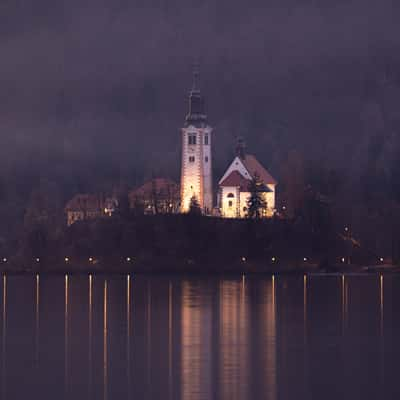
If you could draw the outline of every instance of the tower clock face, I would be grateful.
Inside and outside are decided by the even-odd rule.
[[[189,150],[188,148],[189,153],[194,153],[194,148],[190,147],[189,146]]]

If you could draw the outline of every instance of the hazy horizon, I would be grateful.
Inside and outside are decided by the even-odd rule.
[[[363,1],[319,2],[287,1],[247,1],[245,7],[241,2],[115,1],[78,2],[40,1],[31,5],[13,1],[6,2],[0,17],[0,44],[2,51],[0,70],[0,125],[4,167],[40,168],[41,163],[57,168],[59,162],[89,164],[94,166],[112,165],[128,171],[141,170],[146,176],[154,169],[177,178],[180,161],[180,129],[187,111],[187,94],[191,84],[192,61],[199,59],[201,68],[200,84],[206,101],[210,124],[215,128],[214,163],[217,173],[224,169],[232,156],[236,135],[245,136],[250,151],[254,153],[277,175],[288,151],[295,148],[307,158],[324,161],[329,165],[351,171],[365,161],[367,140],[373,134],[393,135],[399,127],[399,111],[395,108],[400,98],[399,51],[400,29],[396,23],[399,9],[389,2]]]

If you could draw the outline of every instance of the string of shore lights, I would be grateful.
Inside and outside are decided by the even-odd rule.
[[[99,259],[94,257],[90,257],[86,260],[90,263],[95,263]],[[127,257],[123,260],[128,263],[134,262],[134,259],[131,257]],[[278,258],[274,256],[269,260],[273,263],[277,263],[278,262]],[[305,263],[310,262],[312,261],[307,257],[303,257],[301,261]],[[70,262],[72,260],[68,257],[64,257],[64,261],[66,264]],[[346,257],[342,257],[338,260],[342,263],[346,263]],[[37,257],[33,260],[37,263],[41,263],[41,258]],[[378,257],[378,261],[382,263],[384,262],[384,257]],[[5,256],[2,260],[3,263],[7,263],[9,260]],[[243,256],[241,259],[242,262],[245,263],[247,262],[247,258]]]

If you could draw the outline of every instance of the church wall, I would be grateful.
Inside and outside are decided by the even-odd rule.
[[[233,186],[234,187],[221,187],[221,213],[223,217],[228,218],[236,218],[237,216],[238,207],[240,206],[240,200],[238,196],[238,188]],[[235,196],[231,198],[228,196],[231,192]]]
[[[247,215],[247,201],[250,195],[250,193],[248,192],[240,192],[240,217],[245,218]]]
[[[185,212],[189,210],[190,200],[195,195],[201,207],[203,207],[203,178],[202,163],[201,161],[203,157],[201,144],[199,145],[202,136],[198,129],[191,126],[187,128],[182,129],[182,162],[181,185],[182,211]],[[188,139],[189,135],[196,135],[196,145],[188,145]],[[195,161],[190,163],[189,157],[194,157]]]
[[[265,216],[269,217],[273,216],[273,215],[275,211],[275,192],[269,192],[264,194],[264,199],[266,200],[267,204],[267,215]],[[250,196],[250,192],[240,192],[240,216],[241,218],[245,218],[247,214],[247,202]],[[272,185],[270,186],[274,186],[276,185]]]
[[[273,192],[266,193],[266,199],[269,212],[273,214],[275,211],[275,187],[276,185],[271,184],[266,186]]]
[[[212,178],[212,150],[211,152],[212,144],[212,130],[209,126],[203,130],[202,135],[202,143],[203,151],[202,149],[203,157],[202,161],[203,165],[203,194],[204,202],[203,206],[206,213],[211,213],[213,206]],[[208,144],[206,144],[205,139],[206,136],[208,136]]]
[[[246,218],[247,214],[247,202],[250,196],[250,192],[240,192],[237,187],[221,187],[220,202],[221,212],[221,216],[227,218]],[[275,209],[275,192],[264,193],[264,197],[267,203],[268,207],[266,216],[269,217],[273,216]],[[231,193],[235,196],[233,198],[229,198],[227,194]],[[230,201],[232,202],[230,206]]]
[[[181,207],[183,212],[188,212],[190,205],[190,201],[193,196],[196,197],[201,207],[207,214],[212,212],[213,206],[212,179],[212,153],[211,149],[212,141],[212,128],[208,126],[204,128],[197,128],[192,126],[182,129],[182,161],[181,184],[181,195],[182,203]],[[189,144],[189,135],[196,135],[196,144]],[[205,144],[205,137],[208,136],[208,144]],[[194,157],[194,162],[190,162],[190,157]]]

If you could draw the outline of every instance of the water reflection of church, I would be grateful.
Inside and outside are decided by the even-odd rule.
[[[195,400],[216,398],[224,400],[239,399],[254,399],[267,397],[272,400],[276,399],[276,332],[275,287],[274,277],[269,281],[247,283],[243,280],[223,280],[216,284],[206,296],[202,295],[200,300],[196,293],[196,284],[190,281],[184,282],[182,286],[182,305],[181,372],[181,398]],[[250,308],[250,299],[247,290],[255,290],[260,294],[256,308]]]

